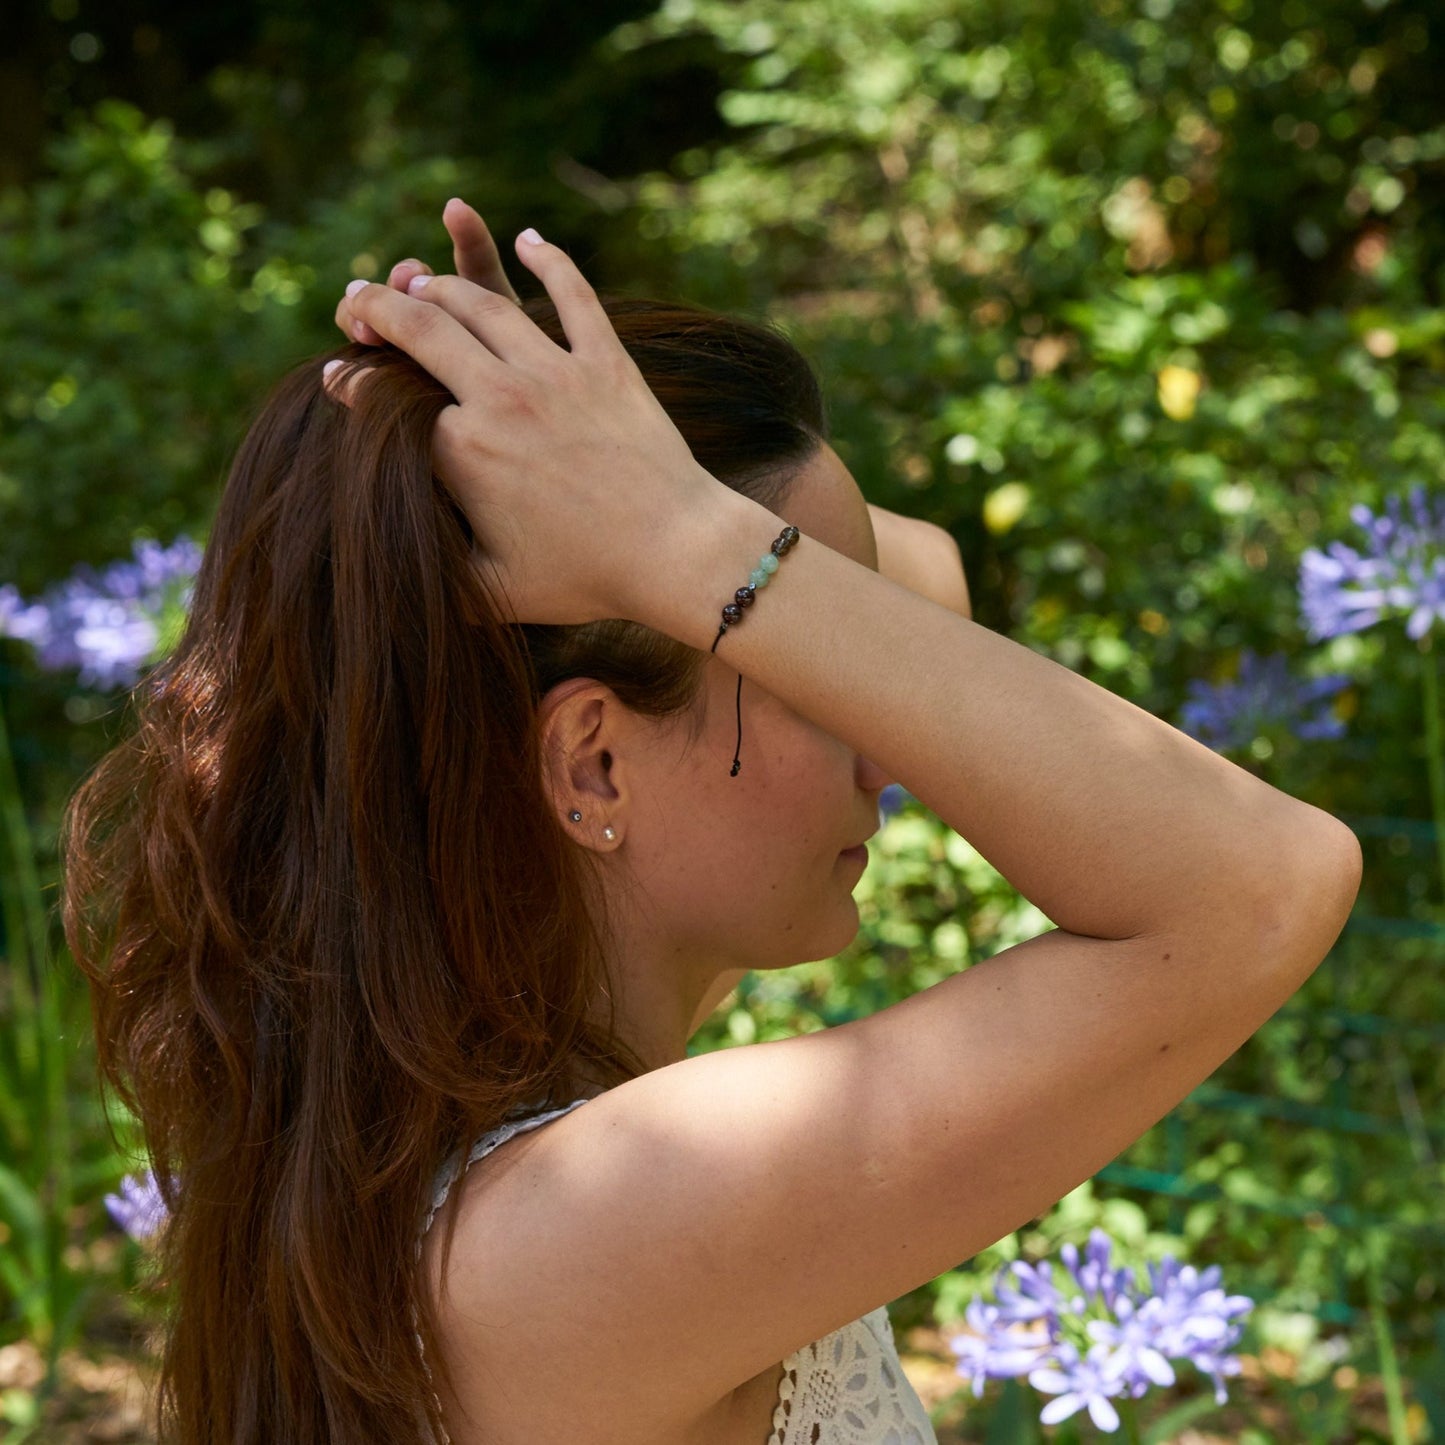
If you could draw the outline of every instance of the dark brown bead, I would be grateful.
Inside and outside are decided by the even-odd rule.
[[[735,602],[744,609],[753,605],[755,598],[755,590],[750,584],[735,590]]]
[[[742,608],[735,603],[726,605],[722,610],[722,616],[725,622],[730,625],[739,621],[743,614]]]

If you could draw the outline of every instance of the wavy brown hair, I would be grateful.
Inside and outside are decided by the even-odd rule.
[[[629,620],[562,626],[506,623],[470,563],[471,530],[428,464],[430,429],[450,394],[400,352],[351,347],[336,354],[373,368],[349,410],[323,392],[319,358],[285,377],[244,439],[220,500],[182,639],[133,691],[134,727],[81,785],[66,811],[64,913],[68,942],[90,984],[101,1077],[138,1117],[169,1216],[156,1259],[168,1300],[157,1428],[166,1445],[393,1445],[441,1425],[414,1325],[437,1363],[435,1318],[416,1266],[418,1227],[440,1161],[518,1106],[559,1099],[577,1065],[609,1085],[643,1068],[590,1007],[607,989],[606,937],[587,851],[568,837],[545,792],[538,703],[556,681],[586,675],[649,717],[696,716],[704,654]],[[611,322],[700,462],[721,481],[773,508],[826,431],[818,384],[801,355],[775,329],[674,304],[608,301]],[[566,342],[550,302],[525,309],[559,345]]]

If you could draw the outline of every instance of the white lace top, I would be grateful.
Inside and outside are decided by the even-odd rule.
[[[901,1367],[886,1307],[880,1307],[785,1358],[770,1434],[764,1445],[938,1445],[928,1415]],[[551,1122],[587,1101],[581,1098],[564,1107],[514,1119],[483,1135],[464,1155],[459,1149],[438,1171],[431,1205],[418,1238],[418,1247],[461,1171],[515,1136]]]

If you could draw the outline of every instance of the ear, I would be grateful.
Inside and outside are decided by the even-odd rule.
[[[623,800],[614,776],[615,731],[614,716],[621,705],[608,687],[590,678],[575,678],[557,684],[541,699],[539,718],[545,788],[557,816],[567,830],[590,844],[600,837],[604,821],[617,828],[617,816]],[[569,815],[575,810],[583,813],[582,823],[573,822]]]

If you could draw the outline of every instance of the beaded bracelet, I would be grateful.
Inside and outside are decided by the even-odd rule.
[[[781,557],[787,554],[800,538],[800,531],[789,524],[772,543],[769,552],[762,555],[757,566],[750,575],[748,584],[736,590],[733,601],[722,608],[720,628],[710,650],[715,653],[717,645],[728,628],[741,620],[746,609],[753,605],[758,590],[766,586],[772,575],[777,571]],[[741,716],[740,699],[742,677],[739,673],[736,702],[738,735],[730,776],[736,777],[740,769]]]

